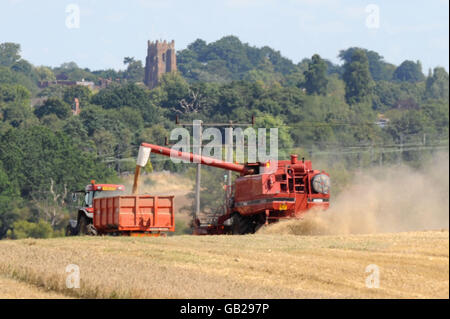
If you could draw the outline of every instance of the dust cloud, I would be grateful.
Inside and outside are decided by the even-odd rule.
[[[319,235],[371,234],[382,232],[395,232],[425,230],[448,229],[449,225],[449,152],[438,154],[421,168],[417,169],[402,165],[372,169],[356,173],[352,181],[347,188],[334,198],[330,198],[330,208],[326,211],[309,211],[302,220],[294,220],[277,223],[261,229],[259,233],[274,234]]]

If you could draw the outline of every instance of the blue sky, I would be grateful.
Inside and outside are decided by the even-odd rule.
[[[412,1],[400,0],[393,1],[315,0],[132,0],[125,1],[87,0],[0,0],[0,42],[15,42],[21,44],[23,57],[36,65],[57,66],[64,62],[75,61],[80,67],[88,67],[92,70],[110,68],[123,69],[123,57],[130,56],[145,60],[147,40],[164,39],[176,41],[176,49],[182,49],[199,37],[210,43],[226,35],[236,35],[244,42],[260,47],[266,45],[278,50],[296,63],[305,57],[311,57],[315,52],[337,63],[339,50],[355,45],[379,52],[387,61],[398,65],[406,59],[422,61],[424,74],[430,67],[443,66],[449,70],[449,0]],[[67,28],[66,20],[70,13],[65,13],[68,4],[76,4],[80,9],[80,28]],[[373,12],[366,12],[366,8],[370,3],[379,7],[379,28],[368,28],[366,22]]]

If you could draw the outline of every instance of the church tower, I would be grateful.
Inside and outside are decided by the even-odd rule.
[[[148,41],[148,48],[145,69],[145,76],[144,81],[145,85],[151,89],[157,86],[161,77],[165,73],[172,72],[177,70],[176,62],[175,45],[174,39],[170,42],[165,41],[161,42],[157,40],[156,42],[152,42]]]

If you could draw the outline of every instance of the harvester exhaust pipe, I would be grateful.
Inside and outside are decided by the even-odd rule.
[[[291,158],[291,164],[295,165],[297,162],[298,155],[297,157],[297,155],[293,155],[292,153]]]
[[[141,167],[145,167],[146,166],[151,152],[151,148],[144,146],[141,145],[139,149],[137,160],[137,164],[135,170],[134,181],[132,191],[132,195],[136,195],[138,191],[138,184],[140,172]]]

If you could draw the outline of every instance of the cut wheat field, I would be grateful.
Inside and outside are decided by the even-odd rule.
[[[302,236],[261,234],[241,236],[173,236],[162,238],[98,237],[74,237],[51,239],[4,240],[0,242],[0,298],[7,298],[239,298],[449,298],[449,230],[433,231],[366,235],[326,236]],[[81,279],[80,288],[66,289],[66,267],[69,263],[79,265]],[[380,273],[380,288],[366,288],[366,267],[372,264],[378,265]]]

